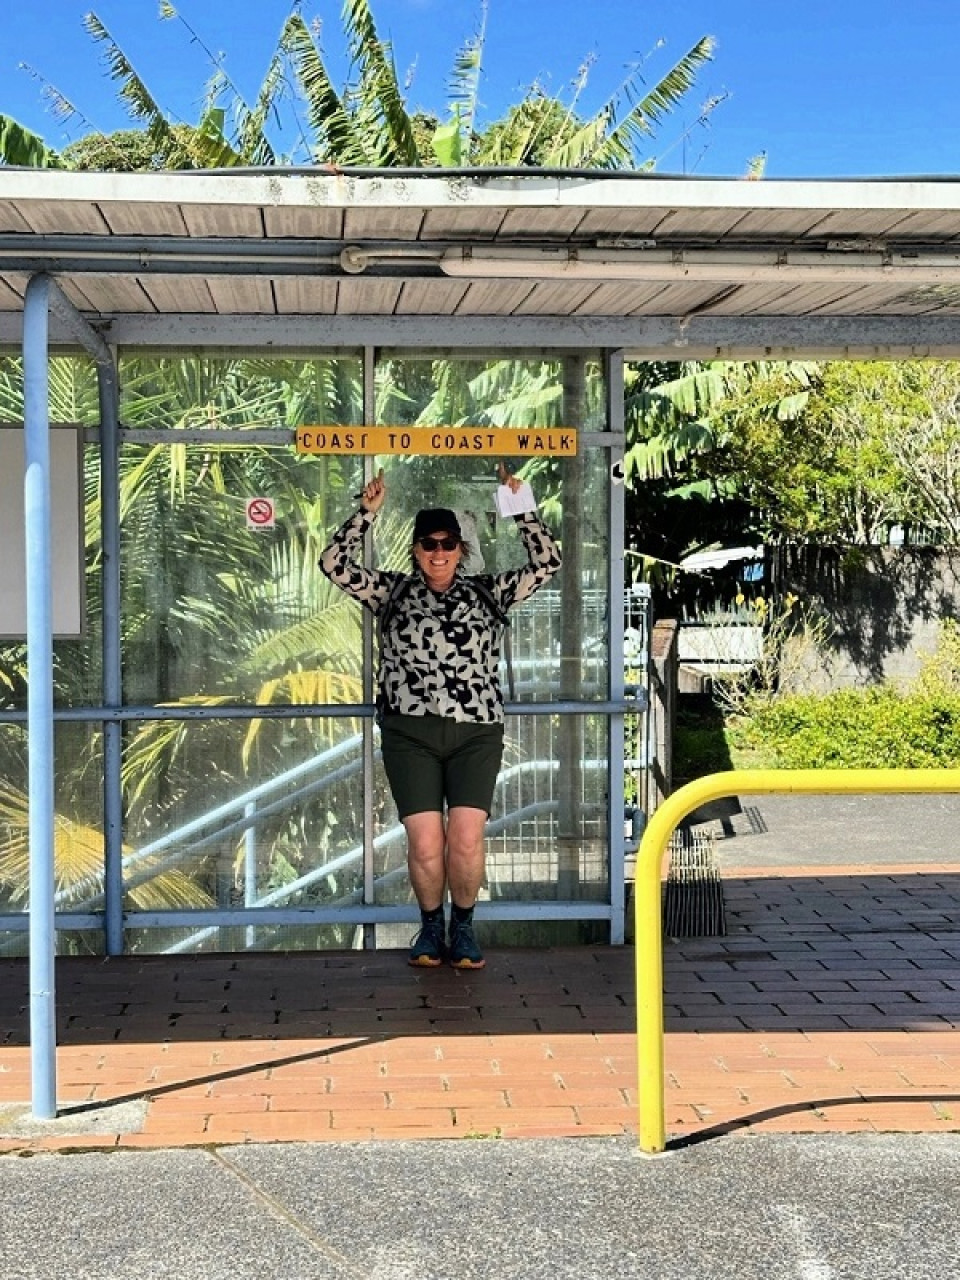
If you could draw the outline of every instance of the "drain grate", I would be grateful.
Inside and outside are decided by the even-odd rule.
[[[666,935],[674,938],[720,936],[726,935],[726,925],[723,892],[716,851],[716,839],[711,833],[679,831],[672,836],[669,848],[670,856],[663,911],[663,928]]]

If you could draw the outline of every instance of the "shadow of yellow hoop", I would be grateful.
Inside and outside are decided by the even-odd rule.
[[[637,1022],[638,1138],[641,1151],[649,1155],[666,1149],[661,888],[662,863],[670,837],[683,818],[708,801],[730,796],[761,794],[879,794],[960,793],[960,769],[936,770],[879,769],[875,770],[752,770],[719,772],[688,783],[662,802],[649,821],[638,849],[635,874],[634,903]]]

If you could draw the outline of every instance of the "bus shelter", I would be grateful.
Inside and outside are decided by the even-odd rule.
[[[624,658],[624,362],[645,360],[955,356],[960,348],[960,182],[752,182],[570,172],[284,171],[115,175],[8,169],[0,171],[1,494],[14,553],[0,576],[0,754],[0,939],[10,955],[30,948],[36,1112],[54,1114],[55,954],[400,946],[417,919],[404,877],[404,843],[381,771],[372,709],[372,625],[320,579],[315,558],[367,477],[383,465],[392,498],[367,553],[386,568],[402,564],[416,508],[453,505],[464,513],[488,569],[515,563],[518,547],[492,513],[497,462],[529,474],[565,552],[559,579],[516,613],[505,760],[489,834],[489,881],[478,919],[509,941],[624,940],[625,736],[640,711]]]

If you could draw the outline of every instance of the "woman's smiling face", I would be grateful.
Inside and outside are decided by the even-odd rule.
[[[423,538],[414,544],[413,551],[415,561],[427,584],[432,590],[441,592],[447,589],[452,583],[463,553],[462,545],[456,534],[439,532]]]

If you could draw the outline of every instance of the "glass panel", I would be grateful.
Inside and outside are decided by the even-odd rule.
[[[356,488],[362,475],[362,459],[297,455],[291,446],[243,445],[234,441],[222,445],[124,445],[120,459],[123,520],[124,701],[134,705],[176,701],[359,702],[356,614],[315,567],[331,528],[342,520],[340,490]],[[362,418],[361,363],[356,357],[310,360],[260,359],[224,356],[129,356],[122,360],[123,422],[128,427],[292,427],[311,421],[351,423]],[[271,498],[277,514],[274,528],[247,528],[246,500],[257,495]],[[344,657],[331,666],[332,652]]]
[[[309,423],[351,424],[362,422],[362,363],[359,356],[337,356],[308,359],[278,356],[260,357],[240,352],[145,354],[123,353],[120,358],[121,420],[126,428],[172,429],[195,428],[290,428]]]
[[[361,460],[303,456],[281,447],[126,445],[121,449],[126,507],[122,533],[122,600],[125,703],[136,706],[181,701],[266,703],[361,702],[358,609],[322,575],[316,563],[332,528],[344,518],[339,491],[361,483]],[[245,501],[254,496],[271,496],[276,508],[276,527],[252,530],[246,524]]]
[[[127,911],[229,909],[245,907],[302,907],[354,903],[362,886],[363,790],[361,739],[358,722],[346,720],[259,721],[146,722],[138,726],[125,747],[123,769],[128,806],[124,866],[125,907]],[[179,949],[198,950],[217,945],[217,928],[196,930]],[[274,927],[257,927],[257,946],[283,946]],[[341,945],[350,945],[348,934],[341,933]]]
[[[609,892],[609,836],[607,806],[607,721],[605,716],[532,716],[507,716],[504,757],[487,836],[487,885],[480,897],[493,901],[608,901]],[[405,843],[381,766],[374,780],[378,806],[375,871],[375,900],[379,905],[413,902],[406,872]]]
[[[572,901],[607,901],[609,886],[607,796],[607,721],[603,716],[508,717],[505,759],[497,790],[487,852],[488,889],[491,900],[520,901],[547,900]]]
[[[504,901],[560,900],[607,901],[609,897],[607,797],[608,734],[606,717],[546,716],[508,718],[507,745],[488,847],[489,897]],[[607,590],[609,483],[606,450],[581,451],[577,459],[530,458],[517,471],[532,483],[544,517],[561,536],[565,564],[558,577],[510,615],[517,700],[602,700],[608,696],[610,610]],[[376,370],[378,422],[388,424],[442,423],[490,426],[575,426],[581,431],[605,429],[605,396],[601,364],[590,357],[510,360],[422,360],[399,354],[382,359]],[[497,520],[492,500],[498,456],[477,458],[395,457],[382,459],[390,496],[373,534],[377,561],[390,569],[405,566],[414,512],[423,506],[450,506],[465,516],[469,539],[480,552],[468,570],[496,572],[522,563],[522,550],[511,521]],[[378,816],[375,898],[382,903],[412,902],[405,869],[405,846],[382,771],[378,769],[374,794],[384,798]],[[539,940],[583,938],[583,923],[531,925]],[[401,946],[409,937],[409,926],[377,927],[378,945]],[[521,926],[485,924],[483,929],[504,941],[529,939]],[[605,932],[603,923],[585,927],[591,937]],[[504,458],[511,470],[519,460]]]
[[[54,733],[55,807],[54,857],[57,892],[56,907],[58,911],[101,910],[101,905],[83,906],[102,893],[104,852],[102,779],[103,775],[102,736],[97,726],[76,723],[56,724]],[[0,724],[0,912],[24,912],[28,910],[29,884],[27,733],[23,725]]]

